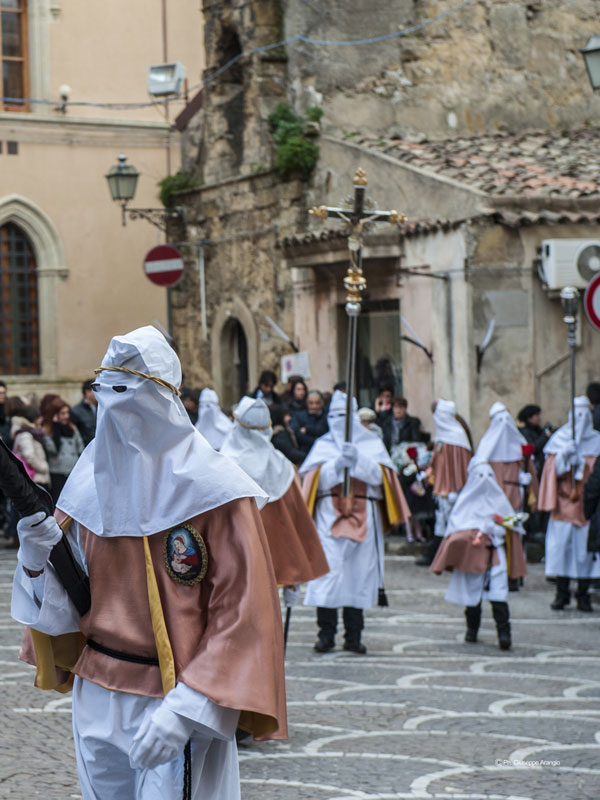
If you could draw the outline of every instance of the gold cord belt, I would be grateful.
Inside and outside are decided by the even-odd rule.
[[[271,427],[271,422],[265,425],[261,426],[252,426],[247,424],[243,422],[234,414],[233,415],[234,419],[244,428],[250,430],[265,430]]]
[[[167,389],[177,396],[179,397],[181,393],[175,386],[164,380],[156,376],[153,376],[139,371],[123,367],[115,366],[107,366],[95,369],[93,373],[98,374],[103,371],[116,371],[134,375],[143,378],[148,379]]]

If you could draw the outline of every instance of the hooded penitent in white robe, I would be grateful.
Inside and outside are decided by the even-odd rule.
[[[304,605],[330,608],[349,607],[365,609],[377,604],[379,587],[383,586],[383,538],[384,524],[407,521],[410,513],[395,474],[391,460],[380,438],[362,426],[358,417],[356,400],[352,398],[352,442],[358,450],[358,459],[351,471],[353,502],[351,512],[344,517],[340,509],[344,468],[338,468],[336,462],[342,451],[345,436],[346,394],[337,390],[332,397],[328,415],[329,432],[317,439],[299,471],[304,478],[304,489],[330,569],[329,573],[308,583]],[[386,500],[386,522],[382,513],[381,500]]]
[[[575,440],[576,454],[571,457],[566,452],[572,440],[572,418],[570,410],[567,423],[560,427],[549,439],[544,449],[546,458],[540,484],[539,510],[552,512],[548,524],[546,535],[545,575],[574,578],[600,578],[600,559],[594,560],[594,554],[586,552],[589,523],[583,514],[583,485],[587,480],[600,453],[600,433],[594,430],[588,397],[575,397]],[[575,496],[573,496],[572,466],[575,474]]]
[[[281,621],[274,577],[255,503],[265,504],[266,494],[234,463],[214,451],[193,426],[177,394],[182,375],[179,360],[157,329],[146,327],[112,339],[94,387],[99,403],[96,435],[73,470],[58,502],[57,519],[64,522],[75,556],[90,576],[92,601],[89,613],[79,618],[49,563],[39,577],[29,578],[19,562],[14,578],[12,616],[32,629],[26,636],[21,657],[37,665],[37,686],[67,691],[73,680],[73,713],[75,748],[84,800],[124,796],[142,800],[170,800],[182,796],[184,755],[149,771],[130,767],[129,756],[132,740],[143,719],[161,704],[195,724],[191,738],[193,799],[232,800],[240,796],[235,737],[236,724],[267,738],[285,736],[285,723],[278,734],[275,708],[284,705]],[[265,683],[255,691],[246,678],[249,663]],[[147,663],[120,658],[110,652],[143,657]],[[261,625],[248,635],[255,613],[260,615]],[[71,652],[67,646],[61,634],[74,634]],[[266,691],[273,699],[260,709]],[[174,546],[188,541],[183,555]],[[271,668],[280,674],[272,684]],[[256,653],[252,641],[263,640]]]
[[[533,460],[524,460],[522,448],[527,442],[504,404],[496,401],[489,410],[490,424],[480,441],[475,456],[478,460],[487,461],[492,467],[499,485],[505,493],[515,511],[523,511],[523,494],[526,490],[530,509],[535,504],[539,488]],[[510,550],[509,577],[516,579],[527,575],[527,567],[521,537],[513,532]],[[524,471],[529,475],[529,484],[522,487],[520,481]]]
[[[467,478],[467,467],[472,454],[469,440],[465,430],[456,417],[456,407],[453,401],[438,399],[433,415],[435,428],[434,439],[434,452],[430,465],[433,476],[433,491],[436,501],[436,509],[434,534],[439,537],[443,537],[446,529],[447,521],[457,494],[462,488]]]
[[[465,606],[476,606],[483,600],[506,601],[508,595],[507,568],[505,548],[505,529],[494,521],[495,514],[505,518],[513,513],[512,507],[496,480],[491,465],[474,457],[469,466],[468,479],[450,513],[444,539],[431,566],[431,570],[438,574],[446,570],[452,570],[445,600]],[[464,569],[465,565],[471,565],[472,572]]]
[[[215,450],[219,451],[227,435],[231,429],[232,423],[225,413],[221,410],[217,393],[212,389],[206,388],[201,391],[199,398],[198,418],[195,426],[198,430]]]
[[[235,410],[234,423],[220,451],[241,467],[269,495],[269,501],[261,510],[261,517],[264,525],[277,583],[286,586],[299,584],[325,574],[329,569],[312,519],[304,502],[294,466],[271,442],[272,430],[269,408],[262,399],[243,397]]]

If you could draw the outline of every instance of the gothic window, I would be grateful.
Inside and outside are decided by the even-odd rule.
[[[4,111],[27,110],[27,105],[24,101],[28,94],[27,55],[27,35],[26,0],[0,0],[0,58],[2,69],[2,96],[10,99],[3,102]]]
[[[39,374],[39,350],[37,277],[35,257],[29,239],[19,227],[11,222],[0,226],[0,374],[16,375],[31,374]]]

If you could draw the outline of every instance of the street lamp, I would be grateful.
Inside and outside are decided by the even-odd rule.
[[[589,39],[584,49],[580,51],[583,56],[587,70],[590,83],[594,90],[600,89],[600,35],[594,34]]]
[[[127,157],[122,154],[118,156],[118,163],[112,166],[106,176],[109,187],[111,198],[121,204],[122,212],[122,225],[126,226],[126,207],[129,201],[133,199],[135,195],[139,173],[133,165],[126,164]]]
[[[132,220],[139,219],[145,219],[163,231],[166,231],[167,219],[174,219],[184,220],[184,207],[164,208],[128,208],[128,202],[134,199],[138,179],[140,174],[134,166],[126,163],[127,157],[119,154],[117,164],[112,166],[105,177],[108,183],[111,198],[121,205],[122,215],[122,225],[126,226],[126,217],[127,213]]]

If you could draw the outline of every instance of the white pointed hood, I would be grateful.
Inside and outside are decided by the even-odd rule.
[[[472,458],[469,464],[467,481],[459,494],[450,514],[446,528],[445,537],[456,531],[471,530],[480,530],[487,531],[496,514],[504,517],[515,513],[508,499],[497,482],[492,468],[488,463],[476,456]]]
[[[500,402],[495,402],[490,409],[489,413],[490,419],[490,426],[482,437],[475,454],[478,459],[489,462],[513,462],[522,460],[522,446],[528,442],[517,427],[512,417],[504,404]]]
[[[594,429],[589,400],[586,396],[575,397],[575,439],[579,456],[583,457],[600,455],[600,433]],[[550,438],[544,448],[544,454],[555,454],[561,452],[572,438],[572,415],[570,409],[567,423],[560,427]]]
[[[460,446],[470,451],[471,447],[466,432],[456,418],[456,407],[454,402],[442,399],[438,399],[436,403],[433,419],[435,424],[435,430],[434,441],[450,445]]]
[[[184,522],[204,512],[241,497],[255,497],[260,506],[266,500],[264,493],[247,475],[228,459],[214,451],[191,423],[184,407],[175,392],[181,383],[181,367],[178,357],[160,333],[150,325],[111,340],[97,379],[98,406],[96,436],[87,447],[70,475],[56,506],[98,535],[107,537],[151,535]],[[112,371],[111,366],[137,371],[149,377],[142,377],[122,371]],[[157,384],[152,378],[156,378],[172,387]]]
[[[337,390],[332,395],[327,418],[330,431],[316,440],[300,468],[300,474],[303,475],[324,463],[338,457],[345,439],[345,426],[347,397],[344,392]],[[394,469],[393,463],[380,437],[367,429],[362,425],[358,416],[356,399],[352,397],[352,443],[357,446],[359,454],[372,459],[383,466]]]
[[[294,466],[284,455],[271,444],[272,431],[270,414],[267,404],[261,399],[243,397],[234,412],[234,422],[221,448],[221,453],[236,462],[263,490],[269,497],[269,502],[276,502],[287,492],[295,476]]]
[[[198,418],[195,426],[198,430],[215,450],[220,450],[224,441],[232,426],[232,422],[222,410],[221,410],[217,393],[213,389],[206,388],[201,391],[199,398],[199,403]]]

